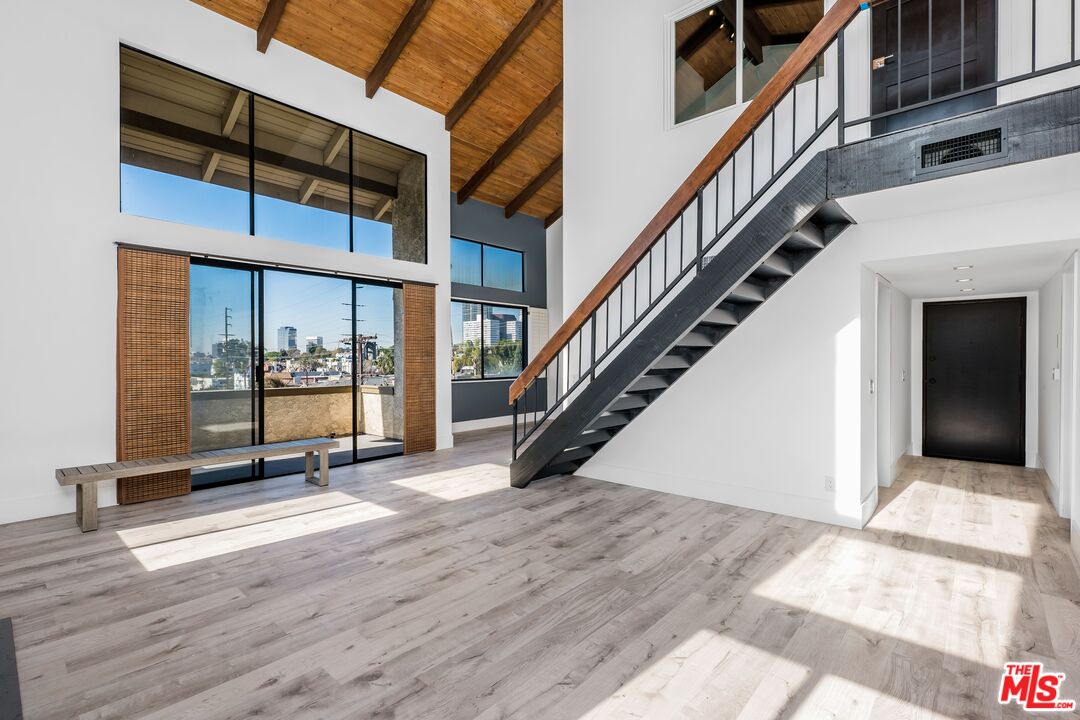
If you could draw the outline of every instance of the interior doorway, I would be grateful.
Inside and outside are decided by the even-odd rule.
[[[998,299],[926,303],[923,308],[923,454],[928,456],[1018,465],[1025,465],[1026,297]]]
[[[874,135],[906,128],[993,105],[997,99],[994,88],[972,93],[967,91],[995,82],[997,33],[995,0],[887,0],[874,5],[872,13],[872,114],[893,113],[872,123],[872,131]]]

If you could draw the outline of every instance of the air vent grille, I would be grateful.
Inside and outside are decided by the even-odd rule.
[[[922,169],[926,169],[997,154],[1002,151],[1002,134],[1001,127],[924,145],[921,150]]]

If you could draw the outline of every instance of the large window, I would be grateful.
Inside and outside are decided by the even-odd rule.
[[[452,377],[456,380],[503,379],[513,378],[521,373],[526,352],[525,343],[527,315],[523,308],[498,306],[466,301],[453,301],[451,305],[452,335]]]
[[[404,421],[402,335],[403,296],[400,287],[340,277],[210,261],[192,261],[190,276],[190,350],[192,447],[198,451],[325,436],[339,439],[340,449],[330,454],[331,464],[338,465],[401,453]],[[193,479],[195,487],[303,471],[302,454],[255,463],[245,462],[196,472]]]
[[[782,65],[823,16],[824,0],[724,0],[706,6],[674,22],[674,123],[680,123],[753,98]],[[813,79],[812,71],[804,80]]]
[[[121,210],[127,213],[205,227],[414,262],[426,262],[426,159],[423,155],[127,48],[121,48]]]
[[[454,237],[451,241],[451,282],[520,292],[524,292],[524,256],[522,252]]]

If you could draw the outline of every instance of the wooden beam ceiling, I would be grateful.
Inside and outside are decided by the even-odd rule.
[[[257,30],[257,48],[259,52],[265,53],[277,29],[287,4],[288,0],[269,0],[263,14]]]
[[[562,152],[562,105],[559,97],[562,74],[562,0],[306,0],[289,4],[278,0],[191,0],[258,31],[263,50],[274,39],[364,79],[368,97],[383,88],[447,116],[451,147],[451,190],[458,191],[460,200],[476,199],[505,208],[516,202],[519,211],[544,220],[562,205],[562,177],[558,171],[529,195],[522,194]],[[325,149],[328,165],[346,151],[347,145],[330,142]],[[305,167],[304,174],[329,184],[324,171]]]
[[[562,156],[561,154],[550,164],[534,179],[505,207],[505,217],[510,218],[520,210],[530,198],[538,192],[554,175],[562,170]]]
[[[536,0],[523,17],[487,62],[462,95],[446,115],[446,130],[451,130],[475,101],[523,42],[540,22],[557,0]]]
[[[406,47],[431,7],[433,0],[415,0],[403,19],[366,80],[366,97],[373,98],[397,60]]]
[[[457,200],[459,204],[464,203],[475,191],[496,169],[562,101],[563,93],[561,81],[499,147],[477,172],[464,184],[457,194]]]
[[[561,218],[563,213],[563,209],[561,205],[546,217],[544,221],[544,225],[545,229],[547,229]]]

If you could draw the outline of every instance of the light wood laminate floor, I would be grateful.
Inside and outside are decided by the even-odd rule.
[[[523,491],[508,488],[506,432],[459,435],[457,449],[333,470],[330,488],[317,489],[294,476],[200,492],[185,498],[101,511],[101,530],[82,536],[67,516],[0,527],[0,616],[12,616],[26,719],[148,718],[173,720],[235,718],[545,718],[992,718],[1025,716],[995,703],[1001,667],[1006,660],[1036,659],[1070,675],[1064,696],[1080,700],[1080,585],[1068,545],[1067,524],[1052,512],[1035,472],[998,466],[916,458],[893,488],[882,491],[879,511],[866,530],[857,531],[580,478],[544,480]]]

